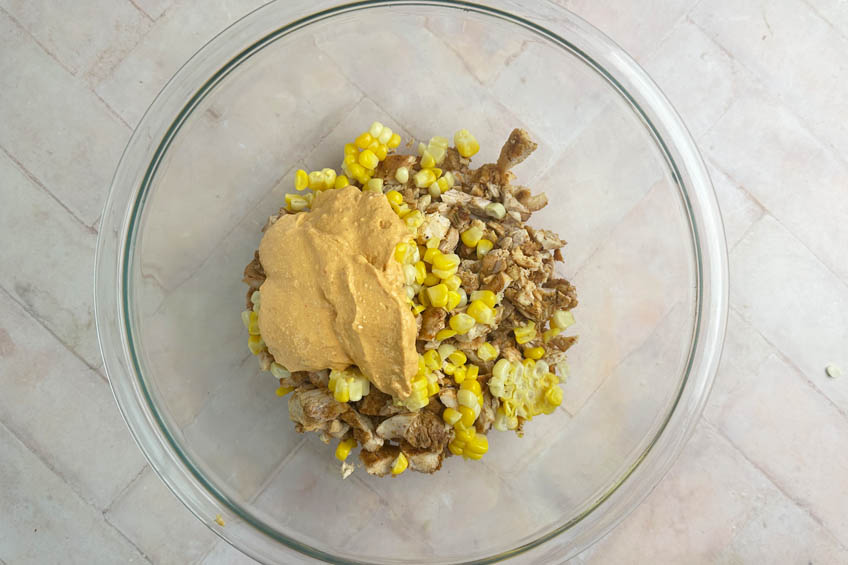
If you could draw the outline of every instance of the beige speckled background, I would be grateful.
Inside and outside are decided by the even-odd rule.
[[[844,0],[612,0],[557,0],[612,36],[648,70],[678,108],[699,144],[713,176],[727,230],[732,278],[729,328],[724,358],[709,405],[691,441],[669,474],[641,506],[612,533],[574,561],[593,563],[847,563],[848,551],[848,377],[827,379],[823,367],[834,362],[848,374],[848,91],[848,3]],[[261,4],[262,0],[183,1],[179,0],[0,0],[0,486],[0,563],[252,563],[197,522],[156,478],[131,440],[112,400],[95,341],[91,285],[98,218],[112,172],[132,129],[151,100],[180,64],[219,30]]]

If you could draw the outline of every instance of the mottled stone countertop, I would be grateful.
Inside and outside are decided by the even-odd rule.
[[[681,457],[644,503],[605,538],[573,561],[595,563],[848,563],[848,377],[828,379],[824,368],[833,362],[848,374],[848,106],[848,3],[843,0],[612,0],[556,0],[609,34],[644,66],[680,111],[708,163],[726,224],[731,274],[729,325],[724,356],[708,406]],[[0,563],[253,563],[213,535],[171,495],[139,454],[113,402],[97,347],[93,320],[92,273],[99,216],[112,172],[133,128],[156,93],[184,60],[219,30],[259,5],[263,0],[182,1],[173,0],[0,1],[0,377]]]

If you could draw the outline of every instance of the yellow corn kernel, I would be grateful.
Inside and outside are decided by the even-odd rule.
[[[454,381],[458,384],[462,383],[465,379],[467,374],[467,369],[465,365],[459,365],[461,366],[456,366],[452,374]]]
[[[535,322],[529,321],[523,326],[516,327],[513,329],[517,344],[523,344],[533,340],[536,336]]]
[[[472,364],[468,364],[466,372],[466,379],[472,380],[476,380],[479,374],[479,366]]]
[[[394,205],[395,211],[400,218],[402,218],[412,211],[405,202],[395,207]]]
[[[399,167],[395,173],[395,180],[401,184],[406,184],[409,179],[409,171],[408,167]]]
[[[380,162],[386,159],[388,152],[388,147],[384,144],[380,143],[373,151],[377,157]]]
[[[418,315],[427,308],[424,305],[420,304],[413,306],[413,312],[416,314],[414,315]]]
[[[365,177],[365,181],[360,180],[368,174],[365,168],[357,162],[349,165],[350,175],[362,184],[368,180]]]
[[[432,286],[440,284],[441,279],[433,273],[427,273],[423,282],[424,286]]]
[[[433,173],[436,179],[440,178],[442,174],[443,170],[437,167],[433,167],[435,168],[430,169]]]
[[[258,314],[253,311],[249,311],[248,318],[248,323],[247,327],[249,335],[260,335],[260,332],[258,324]]]
[[[344,175],[339,175],[335,177],[334,186],[335,189],[340,189],[345,187],[350,184],[349,179]]]
[[[308,175],[306,171],[302,169],[297,169],[295,176],[295,189],[299,191],[306,189],[309,185],[309,179]]]
[[[467,360],[466,354],[459,350],[456,350],[449,355],[450,361],[457,365],[464,365]]]
[[[478,323],[490,325],[494,323],[495,315],[495,311],[481,300],[472,300],[466,311],[468,315],[472,317]]]
[[[381,144],[387,144],[393,134],[393,132],[390,127],[384,126],[382,130],[377,138]]]
[[[476,455],[483,456],[489,449],[487,437],[482,434],[476,434],[472,439],[467,442],[464,448],[464,455],[474,458],[472,455]]]
[[[474,248],[481,239],[483,235],[483,230],[476,226],[472,226],[466,230],[461,233],[461,239],[464,244],[469,247]]]
[[[379,178],[370,178],[367,182],[363,188],[363,191],[382,193],[383,179]]]
[[[428,193],[432,200],[440,196],[442,192],[437,181],[429,185],[428,189]]]
[[[464,312],[451,317],[449,324],[452,329],[459,334],[465,334],[474,326],[475,322],[474,318]]]
[[[347,440],[340,441],[335,451],[335,456],[338,460],[343,461],[348,457],[351,451],[357,444],[356,440],[352,438],[345,439]]]
[[[453,337],[459,333],[455,330],[446,328],[441,330],[437,333],[435,337],[436,341],[441,341]]]
[[[471,293],[470,298],[471,302],[479,300],[489,307],[494,308],[497,303],[497,295],[493,291],[489,290],[476,290]]]
[[[369,149],[365,149],[359,154],[358,159],[358,163],[362,166],[367,169],[373,169],[379,164],[379,160],[377,156],[374,152]]]
[[[324,189],[329,189],[333,188],[337,175],[336,170],[329,168],[324,168],[321,172],[323,178],[324,184]]]
[[[415,282],[418,284],[424,284],[425,280],[427,276],[426,266],[423,261],[419,261],[414,264],[415,272]]]
[[[476,247],[476,252],[478,259],[484,256],[493,249],[494,243],[489,240],[484,238],[479,240]]]
[[[351,143],[346,143],[344,146],[344,154],[345,156],[352,155],[357,155],[359,151],[359,150],[355,144]]]
[[[551,339],[561,333],[563,330],[555,327],[551,327],[543,332],[543,342],[546,343]]]
[[[401,142],[401,136],[397,133],[393,133],[390,138],[386,143],[387,147],[391,149],[397,148]]]
[[[378,138],[382,132],[384,128],[383,124],[378,121],[374,121],[369,128],[368,133],[374,138]]]
[[[435,174],[432,169],[422,169],[413,176],[416,187],[420,188],[424,188],[435,182],[436,182],[437,178]]]
[[[319,171],[313,171],[308,174],[308,178],[309,182],[308,187],[313,190],[322,190],[324,187],[324,179],[323,174]]]
[[[563,392],[561,387],[555,385],[549,388],[545,395],[545,400],[550,404],[555,407],[561,405],[563,398]]]
[[[261,337],[257,335],[251,335],[248,339],[248,347],[251,352],[255,355],[257,355],[265,349],[265,344]]]
[[[460,278],[456,275],[452,275],[444,280],[444,282],[448,287],[449,290],[457,291],[460,287],[462,282]]]
[[[454,254],[444,254],[440,252],[440,253],[432,257],[433,268],[445,271],[457,268],[460,263],[460,259],[458,255]]]
[[[361,149],[365,149],[371,144],[373,140],[373,136],[368,132],[364,132],[359,136],[357,137],[354,143],[357,148]]]
[[[475,393],[464,386],[466,384],[480,384],[473,380],[467,380],[460,384],[461,388],[457,393],[457,401],[459,405],[468,407],[473,410],[478,404],[477,397]]]
[[[538,360],[542,358],[545,354],[545,350],[543,346],[534,347],[525,349],[524,354],[526,358],[534,360]]]
[[[571,311],[557,310],[552,317],[550,321],[552,327],[555,327],[561,330],[565,330],[576,322]]]
[[[444,283],[429,287],[426,289],[431,306],[444,308],[447,304],[448,292],[448,288]]]
[[[460,405],[458,410],[461,416],[460,422],[465,426],[469,427],[473,425],[476,419],[474,409],[468,406],[464,405]]]
[[[404,263],[406,257],[409,249],[409,243],[405,242],[399,242],[395,247],[394,257],[397,262]]]
[[[455,146],[462,157],[469,158],[478,152],[480,148],[479,144],[475,137],[466,129],[461,129],[455,133],[454,138]]]
[[[284,367],[278,363],[272,362],[270,367],[270,371],[274,378],[281,379],[288,379],[292,374]]]
[[[454,375],[455,372],[457,368],[454,364],[447,361],[443,364],[443,372],[448,375]]]
[[[441,242],[440,238],[431,237],[431,238],[426,241],[425,248],[425,253],[427,248],[428,249],[438,248]]]
[[[455,309],[461,301],[462,298],[458,291],[450,290],[448,293],[447,303],[445,307],[446,311],[451,311]]]
[[[442,255],[441,251],[436,247],[429,247],[429,244],[425,253],[424,252],[423,260],[424,262],[433,264],[434,261],[437,257]]]
[[[487,205],[486,205],[484,209],[487,215],[495,219],[503,219],[506,214],[506,210],[503,204],[497,202],[493,202]]]
[[[436,370],[441,367],[442,361],[440,356],[437,350],[434,349],[426,351],[423,355],[423,357],[426,367],[431,370]]]
[[[452,453],[457,456],[462,456],[463,452],[462,447],[461,447],[454,441],[449,443],[448,447],[451,452]]]
[[[431,396],[438,394],[440,390],[440,388],[437,382],[433,381],[428,383],[428,395]]]
[[[407,469],[408,465],[408,461],[405,455],[401,451],[393,463],[391,471],[391,475],[398,475],[402,473]]]
[[[357,162],[358,152],[358,150],[355,154],[351,154],[345,155],[344,159],[343,160],[343,164],[350,165]]]
[[[448,407],[444,411],[442,415],[444,421],[448,424],[452,426],[458,421],[459,421],[462,415],[459,411],[453,408]]]
[[[416,229],[422,225],[424,221],[424,217],[422,212],[418,210],[413,210],[408,214],[403,217],[403,219],[407,226],[411,229]]]
[[[285,386],[281,385],[276,390],[276,394],[278,397],[282,397],[286,395],[294,390],[294,387]]]
[[[473,379],[470,379],[461,385],[461,390],[467,390],[476,396],[481,394],[482,390],[481,386],[479,382]]]
[[[308,200],[301,196],[293,194],[286,194],[285,197],[286,207],[293,211],[300,211],[308,207]]]
[[[418,296],[419,302],[426,307],[430,306],[429,298],[426,291],[426,288],[423,288],[419,291]]]
[[[489,342],[485,342],[478,347],[477,352],[477,356],[483,361],[490,361],[495,359],[498,355],[498,351],[496,347]]]

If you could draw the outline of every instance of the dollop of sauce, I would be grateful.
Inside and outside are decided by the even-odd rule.
[[[406,399],[411,392],[411,380],[417,372],[418,357],[415,345],[417,328],[405,291],[402,265],[393,258],[396,244],[409,238],[409,230],[393,211],[384,195],[348,187],[316,193],[311,211],[281,217],[265,232],[258,253],[267,278],[260,288],[262,301],[258,322],[262,338],[276,361],[291,371],[341,370],[356,364],[375,386],[385,393]]]

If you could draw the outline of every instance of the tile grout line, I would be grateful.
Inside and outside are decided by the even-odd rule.
[[[87,231],[95,235],[98,233],[90,226],[86,224],[84,220],[78,216],[56,195],[32,173],[4,146],[0,143],[0,151],[8,157],[12,161],[22,174],[58,204],[78,223]]]
[[[145,462],[137,474],[130,479],[115,495],[106,507],[101,512],[105,518],[108,513],[111,512],[114,505],[120,499],[137,483],[148,468],[151,468],[145,457]]]
[[[801,0],[813,14],[825,23],[829,27],[834,31],[840,36],[847,40],[848,40],[848,35],[825,16],[819,11],[819,9],[808,0]],[[844,3],[844,0],[841,1]]]
[[[32,311],[11,292],[4,285],[0,284],[0,293],[4,294],[18,306],[25,314],[31,318],[46,331],[63,347],[71,354],[84,364],[88,369],[98,374],[103,381],[108,385],[108,380],[103,377],[95,366],[93,366],[63,340],[36,314]]]
[[[844,418],[848,421],[848,411],[839,406],[816,385],[814,380],[810,378],[807,372],[799,366],[773,342],[767,338],[751,320],[744,316],[742,312],[734,305],[731,302],[730,309],[735,313],[747,324],[754,330],[759,337],[765,341],[772,350],[771,354],[776,356],[801,376],[803,380],[813,391],[819,395]]]
[[[129,130],[131,134],[135,131],[135,128],[128,123],[125,118],[118,113],[95,89],[95,88],[91,86],[85,87],[99,100],[110,115],[111,115]],[[115,166],[117,166],[116,162]]]
[[[14,16],[1,6],[0,7],[0,12],[6,16],[26,35],[49,57],[55,62],[72,77],[79,78],[77,72],[73,71],[62,62],[25,27]]]
[[[764,469],[748,456],[749,455],[729,437],[724,432],[720,427],[703,413],[701,418],[705,425],[711,429],[718,435],[725,440],[732,449],[739,453],[741,457],[766,479],[774,488],[793,504],[805,513],[818,525],[831,536],[838,546],[844,551],[848,551],[848,549],[834,532],[830,530],[805,502],[798,500],[787,492],[771,474]]]
[[[656,43],[656,47],[640,58],[637,64],[647,72],[647,63],[660,53],[660,51],[664,44],[678,28],[680,24],[689,20],[689,15],[701,4],[702,0],[695,0],[674,22]],[[650,80],[654,81],[653,76]],[[637,58],[630,56],[635,60]]]
[[[131,5],[144,17],[153,23],[157,21],[149,14],[139,6],[136,4],[136,0],[128,0]]]
[[[60,482],[66,486],[69,490],[79,501],[83,505],[93,510],[96,515],[100,517],[104,525],[118,534],[137,551],[147,562],[152,564],[152,562],[148,557],[134,542],[107,520],[105,518],[102,511],[90,500],[79,492],[72,484],[68,482],[60,471],[36,449],[28,443],[16,432],[12,429],[4,422],[0,420],[0,427],[5,431],[53,474]]]

